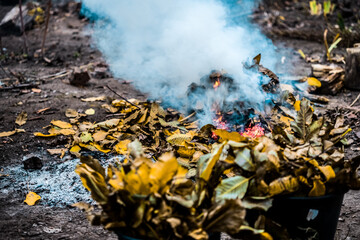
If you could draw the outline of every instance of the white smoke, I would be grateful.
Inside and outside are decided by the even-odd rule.
[[[230,11],[229,5],[217,0],[127,0],[83,0],[83,7],[103,19],[95,23],[94,39],[97,46],[103,53],[116,77],[134,81],[134,85],[142,91],[148,93],[151,98],[161,99],[175,107],[181,108],[186,103],[186,95],[187,87],[193,82],[198,82],[201,77],[210,73],[212,69],[224,70],[233,76],[240,89],[237,95],[252,101],[255,105],[263,102],[266,98],[259,86],[259,76],[243,70],[243,63],[261,52],[266,66],[270,68],[274,66],[270,61],[274,56],[274,46],[256,28],[251,26],[247,18],[243,18],[235,24],[229,13],[235,11]],[[252,1],[234,1],[229,0],[225,2],[233,2],[230,6],[237,6],[236,11],[240,13],[250,13],[253,6]]]

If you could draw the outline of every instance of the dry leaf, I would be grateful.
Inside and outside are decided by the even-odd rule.
[[[40,89],[32,88],[32,90],[31,88],[32,92],[37,93],[41,93],[42,90]]]
[[[17,117],[15,123],[20,126],[24,125],[26,123],[27,119],[27,113],[24,111],[22,111]]]
[[[71,124],[63,121],[57,120],[52,120],[51,123],[52,124],[60,128],[64,129],[71,128],[72,126]]]
[[[65,148],[61,148],[59,149],[47,149],[48,152],[52,155],[60,155],[60,158],[62,158],[65,154],[67,151],[67,149]]]
[[[75,118],[79,116],[77,115],[79,115],[77,111],[73,109],[67,109],[65,113],[66,117],[71,118]]]
[[[83,98],[80,100],[86,102],[103,101],[106,100],[106,96],[100,96],[98,97]]]
[[[81,151],[81,148],[77,145],[76,145],[72,147],[71,146],[70,153],[76,156],[78,156],[80,151]]]
[[[2,132],[0,133],[0,137],[7,137],[15,134],[16,133],[21,132],[25,132],[25,130],[23,129],[16,129],[12,131]]]
[[[86,116],[87,115],[94,115],[95,114],[95,110],[92,108],[88,109],[85,111]]]
[[[34,205],[35,205],[36,202],[42,198],[37,194],[34,192],[29,192],[26,196],[26,200],[25,198],[24,202],[31,206]]]
[[[321,87],[321,82],[316,78],[312,77],[309,77],[308,76],[307,81],[310,86]]]
[[[54,134],[56,133],[50,134],[44,134],[40,132],[36,132],[35,131],[34,136],[43,137],[51,137],[59,135],[60,134]]]
[[[108,134],[108,132],[100,130],[101,131],[98,131],[92,135],[92,136],[94,140],[94,141],[98,142],[104,140]]]

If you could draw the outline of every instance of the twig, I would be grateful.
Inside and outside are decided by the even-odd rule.
[[[37,117],[36,117],[28,119],[27,121],[39,120],[42,119],[42,120],[45,119],[41,116]]]
[[[181,122],[185,121],[190,118],[196,114],[196,112],[194,112],[192,113],[186,117],[180,120],[179,122]]]
[[[360,93],[356,98],[350,105],[351,108],[359,99],[360,97]]]
[[[142,109],[140,107],[133,103],[128,100],[122,96],[120,95],[112,89],[107,85],[105,86],[112,92],[118,96],[122,99],[124,100],[128,103],[138,108],[138,109]]]
[[[52,1],[50,0],[48,2],[46,14],[47,14],[46,19],[45,29],[44,32],[42,42],[41,49],[42,57],[46,56],[45,55],[45,51],[44,47],[46,39],[46,38],[48,27],[50,16],[50,11],[52,3]]]
[[[21,28],[23,38],[24,42],[25,53],[28,54],[27,38],[25,33],[25,29],[23,17],[22,6],[22,0],[19,0],[19,10],[20,14]]]
[[[0,91],[4,91],[8,90],[17,89],[30,88],[34,88],[38,87],[38,85],[32,84],[22,84],[13,86],[10,87],[6,87],[0,88]]]

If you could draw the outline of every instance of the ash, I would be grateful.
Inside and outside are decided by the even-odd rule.
[[[79,176],[74,172],[76,165],[80,163],[80,159],[73,159],[60,163],[54,162],[48,165],[45,165],[41,170],[25,170],[21,164],[21,166],[9,167],[3,169],[2,174],[9,175],[0,177],[0,194],[3,197],[11,197],[14,195],[21,195],[24,200],[27,193],[30,191],[34,192],[41,196],[41,199],[35,204],[55,207],[65,207],[74,203],[79,202],[96,203],[91,199],[90,192],[85,189],[82,184]],[[99,159],[104,167],[112,163],[123,160],[123,157],[119,156],[108,159]]]

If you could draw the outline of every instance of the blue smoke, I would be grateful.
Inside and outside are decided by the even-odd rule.
[[[97,18],[94,28],[93,38],[96,45],[101,51],[108,62],[115,77],[131,80],[138,89],[149,94],[152,99],[161,99],[164,103],[181,110],[194,103],[188,101],[186,94],[188,86],[194,82],[199,82],[201,77],[210,73],[212,69],[224,70],[234,76],[236,87],[240,90],[230,95],[220,95],[220,90],[215,97],[211,93],[203,97],[204,106],[208,106],[205,110],[205,116],[211,112],[209,98],[243,99],[252,103],[253,107],[261,108],[267,96],[262,91],[260,85],[261,80],[257,74],[244,70],[242,64],[262,52],[262,63],[270,69],[274,67],[275,48],[271,42],[264,36],[250,23],[248,16],[251,12],[255,2],[248,0],[237,1],[233,0],[183,0],[179,1],[171,0],[151,0],[147,1],[135,0],[130,1],[120,0],[83,0],[83,12],[89,16]],[[207,116],[202,123],[208,122],[211,118]]]

